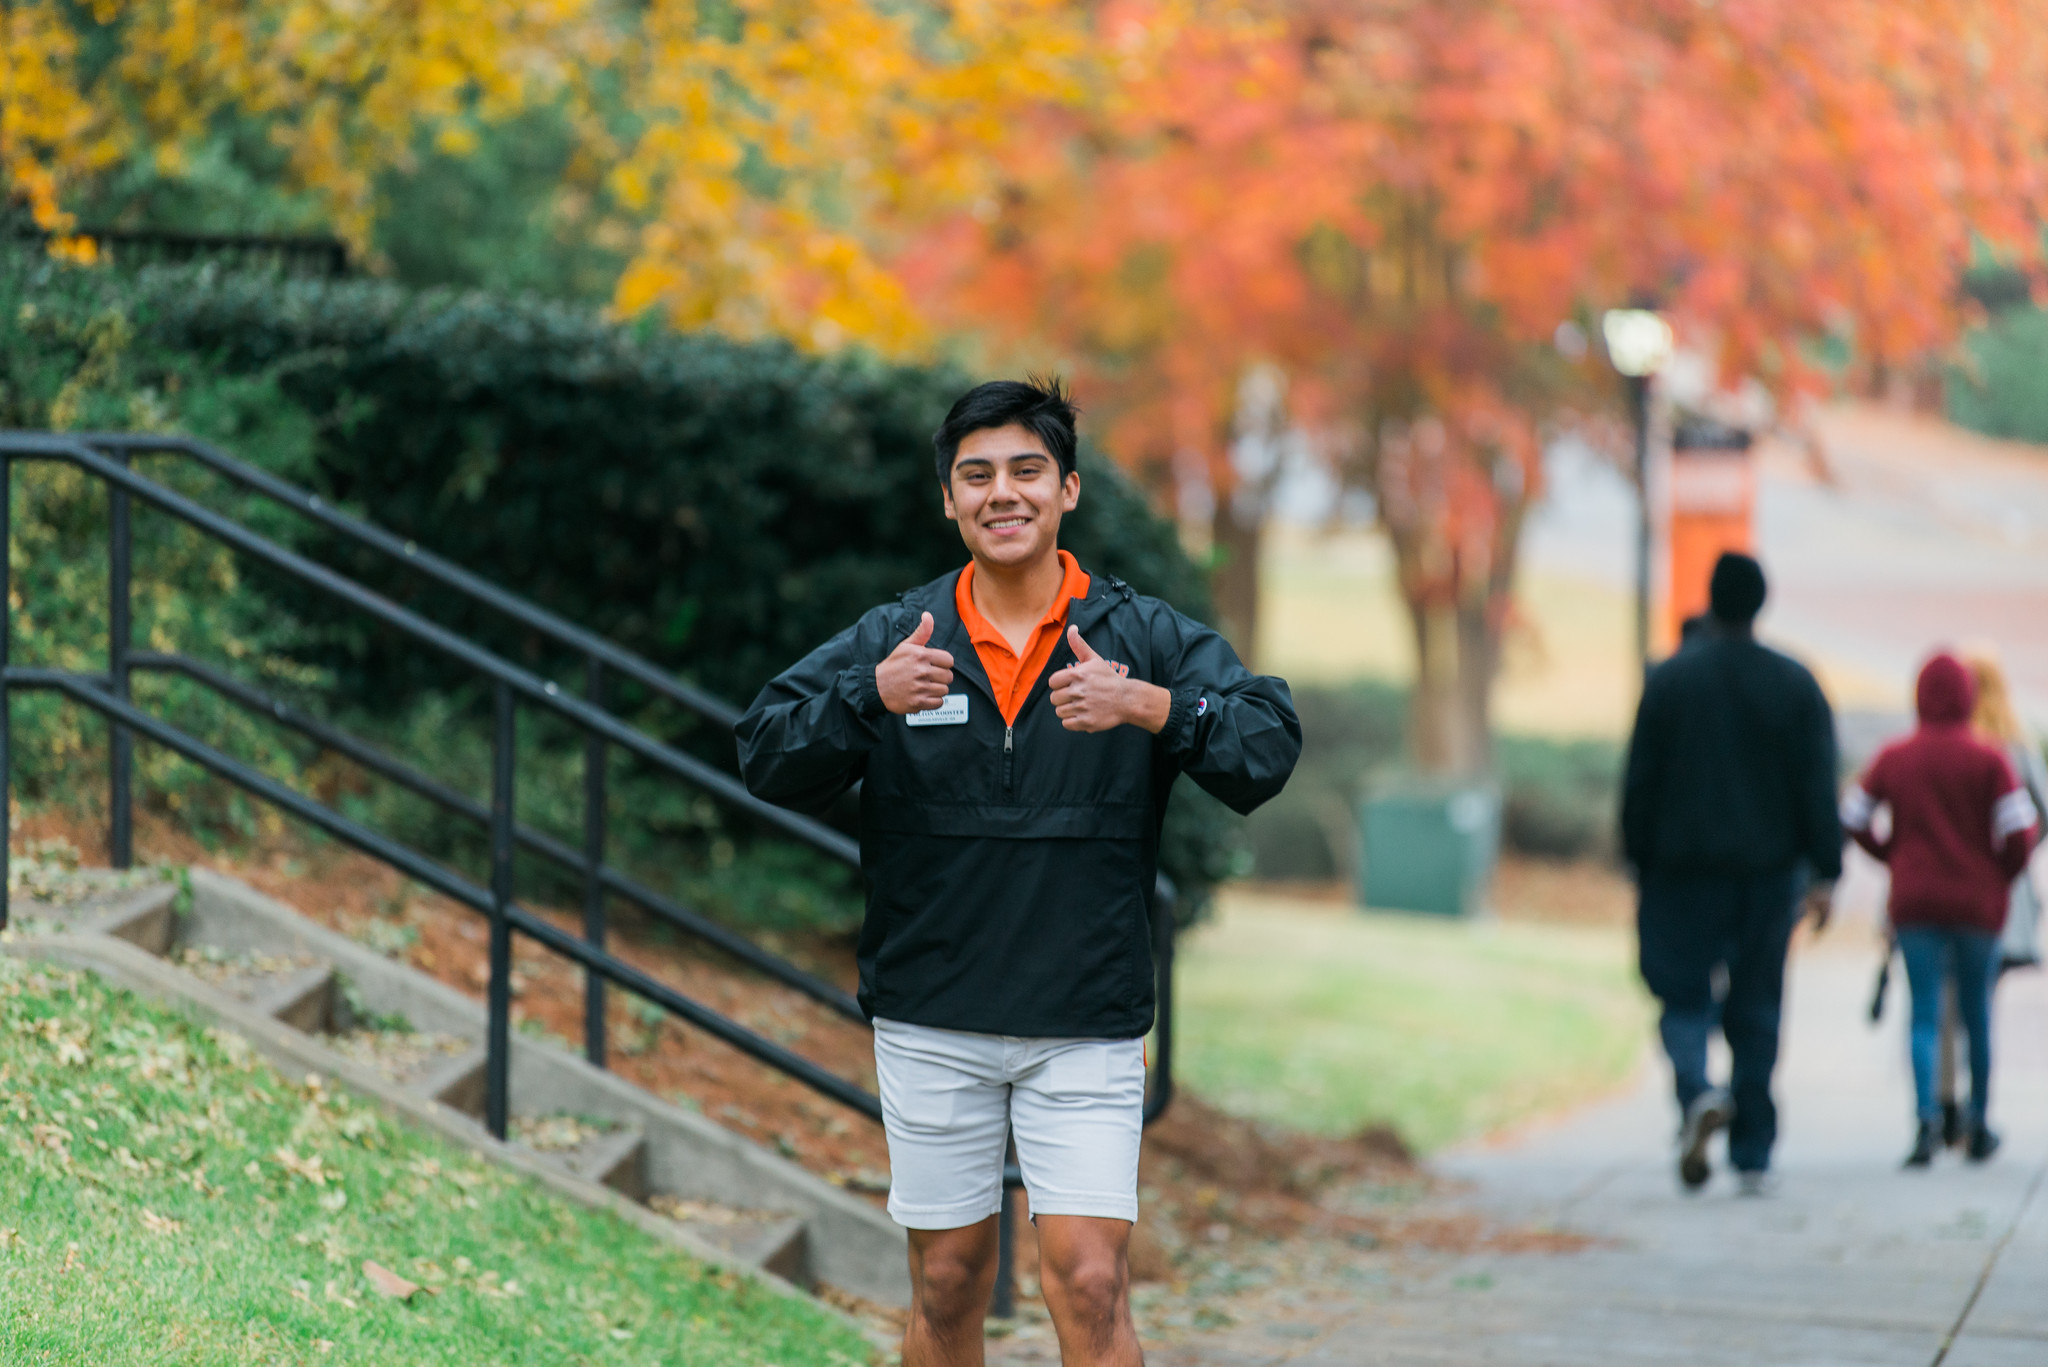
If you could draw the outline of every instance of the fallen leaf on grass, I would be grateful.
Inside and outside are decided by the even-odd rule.
[[[316,1186],[324,1186],[327,1181],[323,1160],[319,1155],[298,1156],[290,1147],[280,1147],[272,1153],[272,1158],[289,1172]]]
[[[17,1247],[22,1243],[18,1231],[12,1227],[0,1227],[0,1251],[9,1250]]]
[[[423,1291],[432,1294],[430,1289],[409,1280],[374,1261],[366,1259],[362,1265],[362,1271],[376,1292],[383,1296],[408,1302]]]
[[[141,1212],[141,1220],[145,1228],[155,1233],[163,1234],[176,1233],[183,1227],[180,1221],[158,1215],[146,1207]]]

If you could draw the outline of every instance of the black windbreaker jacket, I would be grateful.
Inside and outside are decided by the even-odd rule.
[[[1789,870],[1804,861],[1814,876],[1827,881],[1840,876],[1843,839],[1837,816],[1837,756],[1832,711],[1816,679],[1799,663],[1745,636],[1721,632],[1687,646],[1651,671],[1645,683],[1626,762],[1621,818],[1624,855],[1643,879],[1671,876],[1753,877]]]
[[[956,608],[957,571],[872,611],[766,686],[735,727],[744,779],[756,796],[801,810],[817,810],[860,781],[861,849],[868,901],[858,947],[861,1004],[870,1016],[949,1029],[1027,1037],[1131,1038],[1148,1032],[1155,1012],[1149,926],[1160,827],[1170,789],[1182,771],[1238,812],[1248,812],[1281,790],[1301,751],[1301,729],[1283,680],[1250,674],[1220,635],[1108,575],[1092,574],[1088,596],[1069,603],[1067,619],[1099,654],[1173,694],[1168,722],[1158,737],[1129,725],[1094,734],[1066,731],[1047,699],[1050,676],[1075,660],[1064,636],[1008,728]],[[967,698],[964,723],[914,726],[883,708],[875,668],[908,636],[926,610],[936,620],[930,644],[954,656],[954,692]]]

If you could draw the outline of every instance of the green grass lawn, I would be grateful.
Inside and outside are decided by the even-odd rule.
[[[1232,889],[1219,899],[1218,918],[1187,937],[1179,960],[1176,1070],[1194,1090],[1233,1113],[1320,1133],[1345,1134],[1377,1121],[1390,1124],[1421,1150],[1488,1133],[1607,1091],[1626,1081],[1648,1038],[1649,1007],[1633,973],[1633,937],[1623,930],[1436,921],[1428,918],[1374,915]]]
[[[870,1360],[866,1343],[833,1317],[699,1264],[616,1217],[569,1204],[443,1140],[398,1126],[344,1094],[286,1082],[232,1035],[218,1034],[87,976],[0,958],[0,1361],[15,1363],[764,1364],[794,1367]],[[362,1269],[368,1259],[430,1289],[407,1303],[377,1295]]]

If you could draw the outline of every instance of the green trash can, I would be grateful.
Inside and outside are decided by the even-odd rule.
[[[1374,781],[1367,789],[1361,807],[1362,854],[1358,900],[1366,907],[1455,916],[1470,915],[1481,908],[1498,853],[1501,819],[1501,792],[1490,781],[1401,775]]]

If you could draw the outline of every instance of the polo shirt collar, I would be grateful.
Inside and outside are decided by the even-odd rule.
[[[1081,568],[1076,558],[1064,548],[1056,553],[1063,568],[1063,578],[1052,604],[1034,627],[1027,644],[1047,625],[1061,622],[1066,618],[1071,600],[1084,600],[1091,596],[1097,579]],[[1015,653],[1006,638],[974,608],[971,595],[971,579],[975,565],[971,562],[959,573],[952,595],[956,609],[964,602],[967,611],[960,613],[961,625],[974,645],[991,644]]]

